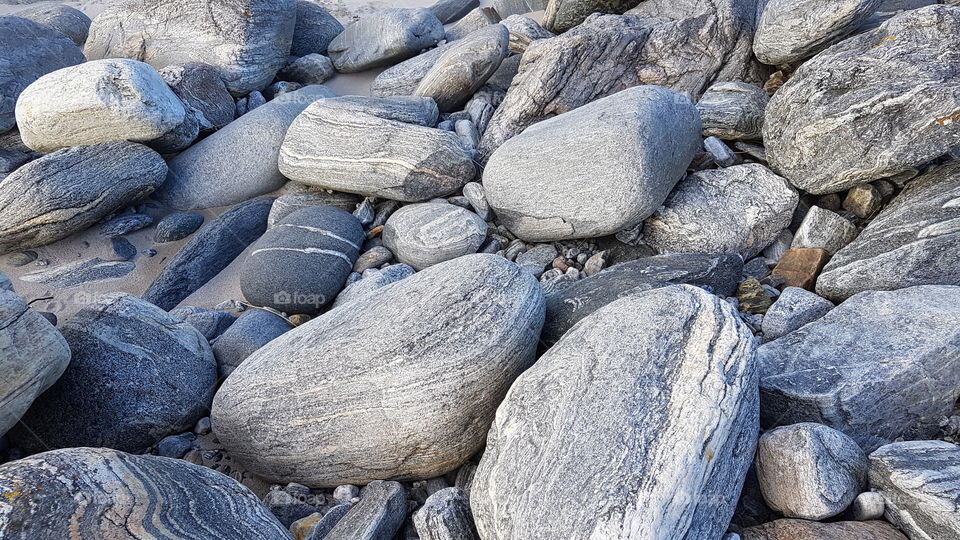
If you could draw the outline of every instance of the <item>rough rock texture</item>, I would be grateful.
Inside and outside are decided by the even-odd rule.
[[[235,114],[235,102],[223,81],[217,68],[208,64],[195,62],[178,65],[169,65],[159,71],[161,77],[179,98],[192,109],[202,131],[210,131],[220,129],[234,120]]]
[[[657,209],[684,174],[688,165],[700,147],[700,122],[695,107],[686,97],[667,89],[640,85],[530,127],[495,152],[484,169],[483,182],[488,202],[504,224],[513,234],[527,241],[538,242],[609,235],[635,226]]]
[[[135,269],[135,263],[123,261],[108,261],[98,257],[82,260],[24,274],[20,279],[26,282],[46,284],[53,288],[60,289],[72,288],[91,283],[118,279],[128,274]]]
[[[447,203],[425,203],[406,206],[394,212],[386,222],[382,234],[384,245],[392,251],[399,262],[407,264],[418,270],[458,257],[477,252],[486,237],[487,225],[477,214],[455,205]]]
[[[317,53],[311,53],[311,54],[301,57],[286,66],[278,74],[278,78],[284,81],[290,81],[302,84],[320,84],[335,76],[336,71],[332,63],[329,58]]]
[[[885,521],[848,521],[824,523],[795,519],[777,519],[777,520],[741,530],[740,537],[744,540],[902,540],[908,539],[895,528]]]
[[[281,317],[265,310],[257,309],[251,309],[246,312],[233,323],[213,344],[212,349],[218,365],[220,376],[226,378],[248,357],[256,351],[278,337],[289,331],[293,327]]]
[[[394,96],[381,98],[362,96],[342,96],[323,100],[321,107],[329,109],[335,109],[355,113],[362,113],[372,115],[384,119],[428,127],[435,127],[440,117],[440,112],[435,101],[431,97],[408,96]]]
[[[81,63],[85,61],[82,51],[67,37],[48,26],[20,17],[0,17],[0,63],[5,67],[0,73],[0,134],[16,127],[15,106],[18,97],[25,88],[43,75],[63,68]]]
[[[745,164],[726,168],[700,171],[690,175],[679,183],[660,209],[644,222],[643,241],[661,253],[696,252],[704,253],[733,252],[741,254],[746,260],[755,256],[774,241],[781,232],[789,226],[800,197],[784,178],[779,177],[761,164]]]
[[[767,94],[757,85],[741,82],[721,82],[713,85],[706,91],[697,103],[697,108],[701,116],[704,137],[712,136],[724,140],[753,140],[761,138],[765,109],[769,100]]]
[[[477,31],[458,41],[441,55],[420,82],[415,91],[415,95],[433,98],[442,112],[452,112],[461,109],[484,83],[494,74],[508,53],[509,32],[504,25],[493,25]]]
[[[329,44],[328,54],[339,72],[355,72],[390,65],[414,56],[424,49],[432,47],[445,37],[443,25],[432,12],[424,8],[411,9],[395,8],[387,8],[364,16],[349,26]]]
[[[855,31],[876,11],[882,0],[832,0],[828,3],[821,0],[770,0],[764,9],[756,30],[753,47],[756,57],[766,64],[775,65],[791,64],[811,56],[842,40]]]
[[[960,392],[960,287],[927,285],[887,292],[865,292],[854,296],[817,321],[761,347],[757,353],[761,371],[762,419],[765,427],[815,421],[830,426],[851,437],[868,452],[898,437],[909,439],[928,438],[938,433],[937,421],[951,410]]]
[[[174,213],[166,216],[157,224],[154,236],[155,243],[164,243],[178,241],[192,234],[201,227],[204,222],[204,216],[194,213]]]
[[[815,206],[811,206],[796,232],[790,248],[822,248],[832,255],[855,239],[858,233],[856,226],[845,218],[831,211]]]
[[[957,506],[957,496],[960,491],[960,448],[953,444],[942,441],[909,441],[889,444],[878,449],[870,455],[869,478],[871,489],[879,491],[885,500],[885,518],[901,529],[912,539],[936,539],[957,538],[960,534],[960,511]]]
[[[402,526],[406,517],[407,503],[405,491],[399,482],[373,481],[362,490],[360,502],[350,508],[324,538],[350,540],[386,539],[393,538]]]
[[[462,488],[452,487],[439,490],[432,494],[414,516],[415,526],[421,540],[479,540],[471,511],[467,494]]]
[[[289,533],[268,511],[253,492],[231,478],[215,471],[180,460],[153,456],[138,456],[103,448],[72,448],[48,452],[0,465],[0,528],[0,536],[7,538],[97,538],[101,539],[154,538],[180,538],[197,534],[209,540],[242,540],[252,538],[267,540],[288,540]]]
[[[193,326],[178,319],[139,298],[124,294],[112,294],[104,297],[98,303],[83,309],[63,325],[63,334],[73,354],[69,365],[57,382],[35,401],[18,426],[8,433],[17,446],[34,451],[71,447],[107,447],[140,454],[167,435],[188,431],[201,417],[207,416],[217,380],[215,359],[207,341]]]
[[[960,7],[936,5],[905,12],[892,18],[876,29],[847,39],[803,64],[773,97],[767,107],[764,128],[764,143],[771,168],[788,178],[797,187],[816,194],[837,192],[884,177],[892,176],[938,157],[960,144],[960,123],[956,114],[960,106]]]
[[[549,0],[493,0],[492,4],[497,12],[503,17],[507,17],[516,14],[523,14],[536,11],[545,10]]]
[[[453,470],[482,448],[495,408],[516,376],[532,363],[543,318],[543,297],[537,280],[512,263],[494,255],[472,255],[442,263],[385,288],[376,295],[355,300],[285,334],[247,359],[217,392],[212,417],[215,432],[234,458],[256,473],[276,481],[328,487],[385,478],[412,479],[431,478]],[[277,392],[288,397],[277,401]]]
[[[798,287],[786,287],[765,314],[762,323],[762,328],[764,335],[764,340],[768,341],[779,338],[802,327],[807,324],[819,319],[828,313],[834,306],[830,301],[823,298],[814,293]]]
[[[91,146],[64,149],[44,156],[21,167],[0,182],[0,254],[43,246],[88,228],[113,212],[152,193],[162,183],[168,169],[161,156],[154,151],[140,144],[124,142],[112,142]]]
[[[546,29],[558,33],[562,33],[584,22],[587,17],[594,13],[617,14],[622,14],[638,5],[641,0],[548,0],[543,20],[543,24]]]
[[[343,25],[323,7],[321,2],[313,0],[296,0],[296,22],[290,54],[294,56],[300,57],[315,53],[323,55],[327,55],[329,43],[344,30]]]
[[[268,219],[268,226],[272,227],[289,215],[301,209],[317,206],[332,206],[349,212],[353,212],[362,199],[358,195],[319,190],[317,191],[308,191],[283,195],[277,198],[273,204]]]
[[[560,538],[719,538],[728,526],[756,444],[758,407],[753,335],[727,302],[692,286],[674,286],[627,297],[610,304],[579,323],[515,382],[497,412],[470,494],[474,517],[481,538],[555,539]]]
[[[348,285],[337,297],[333,303],[333,307],[338,307],[355,299],[373,294],[381,288],[406,278],[414,274],[415,270],[407,264],[394,264],[382,269],[371,268],[364,271],[361,279]]]
[[[453,43],[446,43],[402,62],[385,70],[377,76],[371,84],[371,95],[382,97],[398,95],[412,95],[422,80],[442,55],[451,47]]]
[[[229,2],[216,2],[189,0],[138,0],[111,6],[94,19],[84,51],[89,60],[108,58],[131,58],[148,63],[159,69],[174,64],[201,62],[216,66],[229,90],[237,97],[266,87],[285,62],[290,51],[297,13],[295,0],[233,0]]]
[[[519,15],[511,15],[503,20],[501,24],[507,28],[510,34],[509,39],[509,50],[514,53],[522,54],[529,46],[533,41],[550,38],[556,35],[545,29],[535,20],[530,17]],[[520,58],[516,58],[518,67]],[[513,71],[516,75],[516,65]],[[503,88],[508,88],[509,84]]]
[[[62,4],[36,6],[18,11],[14,15],[18,17],[29,19],[41,24],[51,27],[73,41],[79,48],[84,46],[92,20],[81,11],[72,7]]]
[[[960,163],[953,163],[932,171],[910,182],[901,194],[875,218],[855,240],[839,251],[827,265],[817,282],[817,293],[839,301],[864,290],[888,290],[924,284],[960,285]]]
[[[456,23],[448,28],[445,33],[445,41],[452,42],[461,39],[475,32],[488,26],[498,24],[502,19],[501,15],[493,8],[489,7],[482,7],[473,10]]]

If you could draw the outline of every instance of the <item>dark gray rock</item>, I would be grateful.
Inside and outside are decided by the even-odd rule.
[[[874,14],[882,0],[833,0],[826,2],[819,0],[770,0],[765,6],[756,31],[753,46],[754,53],[759,60],[769,65],[781,65],[790,64],[808,58],[842,40],[855,31]]]
[[[405,206],[393,213],[386,222],[382,234],[384,246],[391,250],[399,262],[407,264],[418,270],[461,256],[476,253],[486,237],[487,225],[477,214],[453,204],[432,202]]]
[[[162,154],[174,154],[188,148],[198,137],[201,129],[198,115],[193,112],[193,110],[185,106],[185,110],[184,121],[177,126],[166,133],[162,136],[147,143],[150,147]]]
[[[422,79],[414,92],[415,95],[433,98],[442,112],[453,112],[461,109],[477,91],[496,71],[508,53],[509,31],[502,25],[493,25],[475,32],[455,43],[441,55],[433,66]]]
[[[453,43],[446,43],[402,62],[385,70],[377,76],[371,84],[371,95],[375,96],[384,97],[399,95],[412,95],[421,81],[444,53],[451,47]]]
[[[212,341],[219,336],[237,320],[237,316],[225,311],[205,309],[193,306],[185,306],[170,311],[171,315],[180,319],[190,324],[200,332],[208,341]]]
[[[285,488],[273,487],[264,499],[264,503],[283,525],[289,528],[294,522],[317,512],[317,508],[312,505],[307,503],[302,493],[299,493],[297,489],[290,489],[293,487],[302,488],[306,487],[293,484],[291,484]]]
[[[111,253],[105,256],[108,260],[118,262],[129,261],[135,258],[138,253],[137,247],[124,237],[114,237],[110,239],[111,249]]]
[[[343,504],[339,504],[330,509],[317,524],[310,536],[305,540],[323,540],[327,538],[329,534],[343,517],[349,512],[353,505],[348,502]]]
[[[444,36],[443,24],[430,10],[422,8],[412,9],[388,8],[363,16],[357,21],[350,25],[329,44],[328,54],[339,72],[355,72],[394,64],[416,55],[422,50],[436,45]]]
[[[156,448],[158,456],[178,459],[182,458],[188,452],[196,447],[196,435],[192,433],[183,433],[185,434],[167,436],[157,444]]]
[[[122,236],[145,228],[149,226],[153,223],[153,218],[145,214],[130,214],[111,219],[101,227],[100,234],[108,238]]]
[[[183,102],[190,107],[197,120],[201,131],[212,131],[220,129],[234,120],[235,102],[223,81],[217,68],[208,64],[192,62],[184,64],[165,66],[159,73],[166,83]]]
[[[398,482],[378,481],[370,482],[361,492],[361,501],[349,509],[325,538],[349,540],[372,540],[393,538],[402,525],[406,517],[407,505],[405,490]]]
[[[84,46],[92,20],[88,16],[78,9],[62,4],[36,6],[15,12],[14,16],[25,18],[50,27],[61,33],[80,47]]]
[[[480,5],[479,0],[437,0],[433,5],[428,8],[444,24],[455,22]]]
[[[65,264],[57,267],[30,272],[20,277],[21,281],[44,284],[56,289],[67,289],[100,282],[117,280],[127,275],[135,269],[135,263],[123,261],[108,261],[96,256],[95,258]]]
[[[338,307],[358,298],[365,297],[386,286],[411,276],[416,272],[413,268],[405,264],[394,264],[383,269],[371,268],[364,271],[360,280],[349,284],[344,290],[339,293],[333,304],[334,308]]]
[[[317,53],[312,53],[297,59],[293,62],[289,64],[279,72],[278,77],[282,77],[283,79],[307,85],[314,84],[321,84],[333,77],[336,73],[335,69],[329,58]]]
[[[546,4],[546,9],[543,18],[543,24],[546,29],[558,33],[562,33],[584,22],[587,17],[594,13],[617,14],[622,14],[638,5],[642,0],[549,0]]]
[[[213,343],[212,349],[216,358],[221,378],[226,378],[248,357],[263,346],[290,330],[293,326],[281,317],[265,310],[253,309],[243,314],[220,335]]]
[[[158,223],[155,231],[154,238],[156,243],[165,243],[179,241],[194,233],[202,226],[204,219],[202,215],[194,213],[174,213],[165,217]]]
[[[332,206],[350,212],[356,209],[361,200],[358,195],[322,190],[289,194],[278,197],[272,206],[268,220],[269,227],[273,227],[280,221],[289,215],[301,209],[316,206]]]
[[[765,109],[769,99],[766,93],[757,85],[740,82],[719,82],[709,88],[697,103],[697,108],[700,113],[705,137],[716,137],[723,140],[757,140],[761,138]]]
[[[833,303],[826,299],[799,287],[786,287],[765,314],[762,323],[763,336],[765,341],[777,339],[821,318],[834,308]]]
[[[323,7],[321,2],[313,0],[296,0],[296,22],[290,54],[299,57],[314,54],[326,55],[330,42],[344,30],[343,25]]]
[[[835,213],[817,206],[811,206],[797,230],[790,248],[821,248],[827,251],[831,256],[855,239],[858,233],[856,226],[845,218]]]
[[[479,540],[466,492],[458,487],[452,487],[439,490],[430,496],[414,516],[414,522],[418,533],[421,540]]]

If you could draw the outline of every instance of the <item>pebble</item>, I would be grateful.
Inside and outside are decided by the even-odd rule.
[[[216,309],[212,310],[205,309],[193,306],[184,306],[170,311],[171,315],[180,319],[190,324],[200,332],[207,340],[212,342],[219,336],[237,320],[237,316],[229,312]]]
[[[357,272],[362,273],[370,269],[377,268],[394,260],[394,254],[390,249],[384,246],[375,246],[359,256],[353,268],[353,272]]]
[[[493,214],[487,202],[483,185],[477,182],[469,182],[463,186],[463,195],[469,200],[472,210],[485,221],[489,221],[493,219]]]
[[[181,240],[189,236],[198,230],[204,222],[204,216],[194,213],[173,213],[163,218],[157,225],[154,234],[154,241],[157,243],[167,243]]]
[[[516,263],[526,270],[530,271],[535,277],[540,278],[546,269],[556,258],[558,253],[555,247],[551,244],[537,244],[524,252],[517,255],[516,259]]]
[[[153,222],[153,218],[148,215],[142,214],[131,214],[114,218],[103,225],[100,232],[101,235],[109,238],[118,237],[149,227]]]
[[[114,237],[110,239],[112,253],[108,256],[108,260],[115,261],[129,261],[137,256],[139,250],[130,241],[122,237]]]
[[[764,335],[764,341],[774,340],[790,333],[826,315],[834,306],[830,301],[804,289],[796,287],[786,287],[766,313],[763,322],[762,328]]]
[[[383,244],[394,254],[399,262],[409,265],[418,270],[465,255],[476,253],[486,238],[487,225],[477,214],[451,204],[431,202],[404,206],[392,214],[383,227]]]
[[[740,283],[736,292],[736,297],[738,298],[740,310],[752,314],[765,314],[773,304],[773,300],[758,280],[750,278]]]
[[[102,282],[115,281],[129,274],[135,269],[136,265],[132,262],[107,260],[97,257],[91,259],[83,260],[25,274],[20,277],[21,281],[44,284],[56,289],[68,289]]]
[[[843,208],[862,219],[870,218],[880,210],[882,202],[882,196],[876,188],[869,184],[863,184],[850,189],[843,201]]]
[[[182,458],[188,452],[195,447],[196,435],[192,433],[184,433],[186,434],[168,436],[161,440],[157,445],[157,454],[162,457],[178,459]]]
[[[885,502],[883,497],[880,493],[867,491],[859,494],[854,500],[850,507],[850,518],[857,521],[866,521],[882,519],[885,511]]]
[[[279,76],[291,81],[305,85],[316,84],[322,84],[334,76],[336,71],[330,59],[327,57],[317,53],[312,53],[307,55],[300,57],[280,71]]]

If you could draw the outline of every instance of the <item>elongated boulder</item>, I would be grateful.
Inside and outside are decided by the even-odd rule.
[[[161,457],[133,455],[102,448],[72,448],[48,452],[0,465],[0,536],[7,538],[173,538],[199,534],[211,540],[240,540],[254,538],[269,540],[289,540],[288,532],[251,491],[233,479],[210,469],[179,460]]]
[[[150,194],[162,183],[167,171],[167,165],[158,153],[140,144],[125,142],[111,142],[92,146],[68,148],[48,154],[21,167],[0,181],[0,253],[7,253],[46,245],[88,228],[115,211]]]
[[[292,481],[318,487],[368,483],[378,478],[419,479],[436,477],[456,468],[481,449],[495,409],[515,377],[532,363],[543,319],[543,296],[536,279],[512,263],[494,255],[471,255],[440,264],[379,290],[378,294],[357,299],[292,330],[253,354],[230,376],[217,393],[211,417],[215,432],[234,458],[261,476],[283,483]]]
[[[687,167],[700,146],[700,121],[695,106],[683,95],[661,87],[642,86],[632,88],[532,126],[500,148],[490,159],[483,173],[483,183],[489,204],[511,232],[526,241],[539,242],[609,235],[634,226],[653,214],[684,175]]]
[[[890,290],[925,284],[960,285],[960,164],[953,163],[933,170],[910,182],[901,194],[875,218],[859,236],[840,250],[827,265],[817,281],[817,293],[832,299],[842,300],[865,290]]]
[[[638,5],[641,0],[551,0],[547,3],[543,21],[544,28],[553,32],[562,33],[584,22],[587,17],[593,13],[622,14]]]
[[[855,295],[818,320],[761,347],[757,353],[761,371],[762,418],[765,428],[802,422],[822,423],[849,435],[868,452],[899,437],[907,439],[929,438],[938,432],[937,421],[951,410],[960,392],[960,287],[927,285],[887,292],[871,291]]]
[[[366,15],[347,27],[329,44],[328,54],[339,72],[355,72],[390,65],[414,56],[422,50],[435,46],[444,36],[443,25],[432,12],[424,8],[409,9],[399,8],[388,8]]]
[[[326,108],[334,108],[351,112],[368,114],[385,119],[428,127],[435,127],[439,121],[440,111],[436,103],[431,97],[409,96],[373,97],[348,95],[325,99],[322,106]]]
[[[376,77],[371,84],[371,95],[382,97],[401,95],[412,95],[421,81],[432,68],[440,57],[452,46],[453,42],[448,42],[402,62],[385,70]]]
[[[820,0],[772,0],[766,4],[759,22],[753,44],[754,53],[762,62],[772,65],[785,65],[805,59],[840,41],[858,29],[880,6],[883,0],[847,0],[824,2]]]
[[[730,304],[693,286],[674,286],[620,299],[582,320],[515,382],[498,410],[469,495],[479,534],[484,539],[629,538],[720,538],[730,522],[757,441],[758,419],[757,377],[754,338]]]
[[[801,189],[818,194],[837,192],[884,177],[892,176],[932,160],[960,144],[960,123],[957,112],[960,108],[960,7],[933,5],[898,14],[876,29],[847,39],[804,63],[773,97],[766,110],[763,136],[770,166]]]
[[[420,82],[413,94],[433,98],[442,112],[452,112],[460,109],[497,70],[509,51],[509,32],[505,26],[498,24],[479,30],[460,40],[442,54]]]
[[[79,47],[83,47],[88,35],[89,28],[92,21],[86,14],[79,10],[64,4],[54,4],[52,5],[41,5],[17,11],[14,16],[26,18],[51,27],[70,39]]]
[[[216,66],[229,90],[238,97],[267,86],[286,61],[291,48],[297,13],[295,0],[237,0],[227,3],[211,3],[192,0],[137,0],[111,6],[94,19],[84,51],[89,60],[108,58],[131,58],[148,63],[159,69],[175,63],[202,62]]]
[[[327,534],[324,538],[349,540],[386,539],[394,537],[402,526],[406,516],[407,504],[406,496],[403,486],[397,482],[389,481],[373,481],[362,490],[360,502],[350,508]]]
[[[323,55],[327,55],[329,43],[344,30],[343,25],[332,15],[322,7],[322,3],[315,0],[296,0],[296,22],[290,54],[294,56],[300,57],[315,53]]]
[[[486,238],[487,225],[478,215],[463,208],[447,203],[425,203],[406,206],[394,212],[386,222],[382,234],[384,245],[392,251],[399,262],[407,264],[418,270],[461,256],[476,253]]]

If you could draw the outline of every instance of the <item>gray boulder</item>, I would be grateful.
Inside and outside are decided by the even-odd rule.
[[[338,307],[358,298],[371,295],[386,286],[411,276],[416,272],[411,266],[404,264],[394,264],[382,269],[372,268],[363,271],[361,279],[350,284],[338,295],[333,304],[334,308]]]
[[[812,205],[797,230],[790,247],[795,248],[822,248],[832,255],[854,240],[858,233],[856,226],[845,218],[831,211]]]
[[[509,31],[502,25],[492,25],[477,31],[458,41],[441,55],[420,82],[415,91],[415,95],[433,98],[442,112],[459,111],[476,92],[496,71],[508,53]]]
[[[561,33],[581,24],[589,16],[594,13],[617,14],[622,14],[638,5],[642,0],[549,0],[546,5],[546,9],[543,19],[543,24],[546,29],[556,33]]]
[[[888,522],[878,520],[865,522],[855,521],[818,522],[799,519],[776,519],[762,524],[742,529],[738,536],[744,540],[902,540],[908,539]]]
[[[681,178],[700,147],[700,121],[694,105],[685,97],[668,89],[652,86],[634,87],[532,126],[500,148],[491,156],[483,174],[483,184],[489,204],[503,223],[512,233],[526,241],[541,242],[609,235],[634,226],[653,214]]]
[[[301,209],[317,206],[332,206],[352,213],[363,198],[356,195],[322,190],[285,194],[279,197],[273,202],[268,220],[268,226],[272,227],[289,215]]]
[[[333,540],[369,540],[393,538],[401,528],[406,517],[407,509],[406,493],[399,482],[377,480],[372,482],[362,490],[360,502],[350,508],[325,538]]]
[[[447,42],[452,42],[463,38],[488,26],[498,24],[502,19],[498,12],[494,8],[488,7],[481,7],[473,10],[466,15],[456,23],[450,26],[445,33],[445,38]]]
[[[257,350],[288,331],[292,328],[291,324],[279,316],[262,309],[251,309],[243,314],[232,324],[213,342],[212,349],[218,365],[220,377],[224,378],[230,375],[243,361]]]
[[[486,238],[487,225],[477,214],[455,205],[447,203],[424,203],[405,206],[392,214],[385,224],[382,235],[384,245],[392,251],[399,262],[407,264],[418,270],[461,256],[476,253]]]
[[[511,15],[501,21],[501,24],[507,28],[509,32],[509,50],[514,53],[522,54],[534,40],[547,39],[556,35],[545,29],[535,20],[530,17],[519,15]],[[513,70],[515,76],[520,58],[517,56],[517,65]],[[505,90],[509,85],[503,87]]]
[[[960,80],[956,76],[960,60],[960,7],[934,5],[898,14],[876,29],[847,39],[804,63],[772,98],[766,110],[763,138],[770,166],[797,187],[815,194],[834,193],[884,177],[891,176],[928,162],[960,145],[960,123],[954,118],[960,106]]]
[[[40,5],[15,12],[14,16],[29,19],[52,28],[71,40],[79,47],[83,47],[88,35],[89,28],[92,21],[86,14],[79,10],[64,4],[54,4],[52,5]]]
[[[166,216],[157,224],[153,240],[157,243],[175,242],[183,239],[197,231],[202,225],[205,219],[202,215],[194,213],[174,213]]]
[[[209,341],[213,341],[218,337],[239,318],[230,312],[217,310],[210,310],[194,306],[185,306],[170,311],[171,315],[192,325]]]
[[[960,391],[960,287],[926,285],[889,292],[873,291],[856,294],[820,319],[759,348],[758,357],[761,373],[762,420],[765,428],[802,422],[822,423],[845,433],[868,452],[899,437],[907,439],[929,438],[938,432],[937,421],[951,410]]]
[[[329,58],[317,53],[312,53],[297,59],[282,69],[278,74],[278,78],[285,80],[307,85],[314,84],[321,84],[332,78],[336,73],[334,66]]]
[[[160,76],[180,99],[191,108],[194,115],[197,119],[201,131],[214,131],[222,128],[234,120],[235,102],[223,81],[217,68],[208,64],[194,62],[184,64],[167,66],[160,70]]]
[[[716,137],[723,140],[756,140],[761,138],[765,109],[769,100],[767,94],[758,85],[740,82],[721,82],[713,85],[706,91],[697,103],[697,108],[701,116],[704,137]]]
[[[317,487],[360,484],[383,478],[410,479],[432,478],[453,470],[482,448],[495,409],[515,377],[532,363],[543,318],[543,297],[537,280],[509,261],[494,255],[471,255],[440,264],[382,289],[378,294],[352,301],[292,330],[253,354],[225,382],[216,395],[212,416],[215,433],[234,458],[256,473],[277,482],[294,481]],[[276,400],[278,391],[289,397]]]
[[[514,383],[497,412],[469,496],[481,538],[557,539],[562,538],[720,538],[728,526],[756,444],[758,408],[753,335],[730,304],[693,286],[673,286],[623,298],[602,308],[575,326]]]
[[[777,298],[764,315],[762,323],[763,336],[765,341],[769,341],[779,338],[821,318],[834,308],[833,303],[814,293],[798,287],[786,287]]]
[[[478,8],[480,4],[479,0],[438,0],[429,8],[443,24],[452,23],[462,18],[473,9]]]
[[[321,2],[314,0],[296,0],[296,22],[290,54],[299,57],[315,54],[326,55],[328,51],[328,46],[344,29],[343,25],[323,7]]]
[[[763,9],[754,38],[753,49],[757,58],[766,64],[783,65],[794,63],[814,55],[852,34],[870,18],[883,0],[845,0],[825,2],[821,0],[770,0]]]
[[[55,289],[67,289],[100,282],[117,280],[127,275],[135,269],[135,264],[127,261],[110,261],[97,257],[65,264],[50,268],[27,273],[20,277],[21,281],[43,284]]]
[[[68,148],[46,155],[19,168],[0,182],[0,253],[7,253],[46,245],[88,228],[110,214],[150,194],[162,183],[168,167],[158,153],[140,144],[125,142],[111,142],[90,146]]]
[[[371,95],[382,97],[401,95],[412,95],[422,80],[440,58],[453,44],[446,43],[386,69],[378,75],[371,84]]]
[[[318,107],[341,110],[352,113],[360,113],[372,115],[383,119],[429,127],[435,127],[440,117],[440,111],[435,101],[431,97],[411,96],[393,96],[381,98],[349,95],[326,99]]]
[[[424,504],[414,515],[414,524],[421,540],[480,540],[477,533],[466,492],[457,486],[437,491],[428,497]]]
[[[339,72],[355,72],[394,64],[416,55],[423,50],[434,46],[445,37],[442,23],[430,10],[422,8],[412,9],[388,8],[363,16],[357,21],[350,25],[329,44],[328,54]]]

